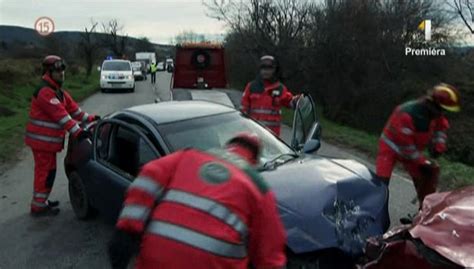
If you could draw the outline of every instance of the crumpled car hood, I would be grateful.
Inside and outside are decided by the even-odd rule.
[[[350,255],[356,256],[361,254],[366,240],[370,236],[383,234],[389,226],[387,203],[388,198],[386,185],[373,181],[370,171],[363,165],[353,160],[337,159],[329,159],[317,156],[309,156],[280,166],[275,170],[263,172],[262,174],[274,192],[277,198],[279,211],[287,232],[288,246],[296,253],[303,253],[330,248],[338,248]]]
[[[422,209],[414,220],[414,224],[409,232],[415,238],[421,239],[424,244],[455,263],[468,268],[474,268],[474,186],[473,186],[449,192],[435,193],[430,195],[425,198]]]

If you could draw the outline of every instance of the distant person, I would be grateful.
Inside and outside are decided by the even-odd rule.
[[[376,161],[376,176],[388,185],[395,163],[400,162],[412,178],[417,194],[420,208],[425,197],[426,196],[436,191],[440,169],[436,161],[428,159],[423,152],[428,147],[431,158],[437,158],[447,150],[446,144],[447,136],[446,132],[449,127],[449,123],[447,119],[444,115],[445,112],[456,112],[460,111],[460,94],[456,88],[447,84],[442,83],[435,86],[424,96],[419,99],[407,102],[397,107],[393,112],[385,126],[379,142],[379,149]]]
[[[26,128],[25,142],[32,149],[35,164],[34,171],[34,187],[33,198],[31,204],[31,216],[40,216],[57,215],[59,212],[58,206],[60,202],[48,200],[55,179],[56,171],[56,156],[63,148],[64,144],[65,132],[69,132],[74,138],[83,138],[91,136],[78,125],[82,122],[90,122],[101,118],[98,116],[90,115],[82,110],[67,92],[62,87],[65,77],[65,72],[66,66],[64,61],[58,56],[51,55],[44,58],[42,65],[43,69],[42,83],[33,94],[29,116],[30,118]]]
[[[277,63],[274,57],[269,55],[267,55],[260,58],[260,70],[259,74],[255,80],[247,84],[242,97],[241,106],[242,111],[254,119],[258,121],[271,130],[277,135],[280,136],[281,116],[281,107],[295,108],[299,96],[295,96],[277,79]]]
[[[156,73],[158,70],[157,64],[154,61],[150,66],[151,79],[151,83],[154,84],[156,83]]]
[[[193,149],[182,150],[146,164],[140,174],[132,183],[126,192],[124,205],[117,223],[117,229],[109,247],[109,255],[113,268],[126,268],[135,248],[140,248],[135,268],[211,269],[224,268],[245,269],[249,268],[249,262],[256,269],[283,268],[286,262],[285,251],[285,232],[276,208],[275,197],[253,166],[257,165],[262,146],[259,138],[251,134],[240,134],[229,141],[224,149],[218,149],[204,152]]]

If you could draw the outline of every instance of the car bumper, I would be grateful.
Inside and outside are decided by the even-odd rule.
[[[101,80],[100,83],[100,87],[103,89],[129,89],[134,88],[135,84],[134,80],[122,80],[118,81],[106,80]]]

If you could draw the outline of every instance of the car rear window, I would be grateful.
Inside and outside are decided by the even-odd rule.
[[[131,69],[130,63],[126,62],[112,61],[108,61],[110,62],[104,62],[103,65],[102,70],[107,71],[130,71]]]

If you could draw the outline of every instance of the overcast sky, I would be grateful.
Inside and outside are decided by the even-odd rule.
[[[125,26],[124,31],[131,36],[142,37],[147,37],[154,42],[167,43],[179,32],[191,30],[200,33],[208,34],[213,36],[222,34],[224,30],[223,25],[217,21],[206,16],[206,9],[203,5],[201,0],[0,0],[0,25],[16,25],[33,28],[35,21],[38,17],[45,16],[51,17],[55,21],[56,31],[73,30],[83,30],[84,26],[89,25],[92,17],[95,21],[105,21],[116,18]]]

